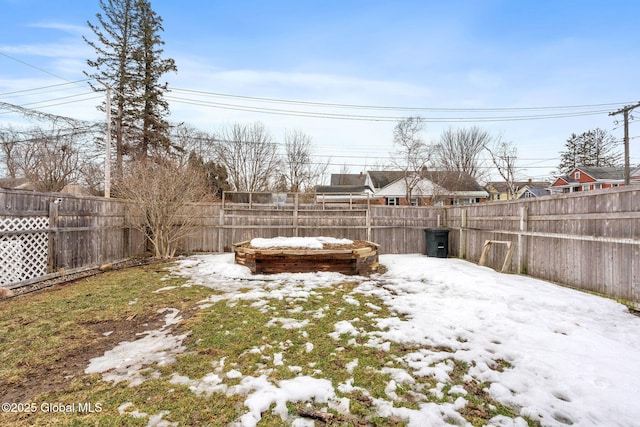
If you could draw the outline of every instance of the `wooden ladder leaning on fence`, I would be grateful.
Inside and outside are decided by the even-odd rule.
[[[504,273],[508,271],[514,251],[514,247],[511,241],[486,240],[484,244],[479,263],[480,266],[484,266],[486,263],[486,259],[491,248],[493,244],[505,244],[507,247],[507,253],[504,262],[502,266],[501,272]]]

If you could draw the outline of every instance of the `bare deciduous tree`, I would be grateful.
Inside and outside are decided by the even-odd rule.
[[[228,173],[229,182],[235,191],[259,192],[268,190],[276,179],[280,164],[277,147],[270,134],[261,122],[254,122],[253,124],[247,125],[236,123],[223,130],[216,142],[215,149],[219,162],[225,166]]]
[[[486,131],[475,126],[469,128],[449,129],[443,132],[438,143],[434,148],[435,161],[439,170],[465,172],[478,181],[484,180],[487,174],[487,169],[485,164],[481,160],[480,155],[486,145],[492,145],[493,137]]]
[[[193,203],[203,201],[208,197],[207,185],[201,172],[190,167],[188,163],[169,159],[149,158],[130,164],[125,167],[123,180],[119,181],[114,188],[118,196],[131,201],[132,221],[130,225],[144,233],[153,250],[155,258],[168,259],[174,256],[180,240],[191,234],[194,216],[189,214],[189,206]]]
[[[284,141],[285,145],[285,156],[283,164],[283,175],[288,191],[297,192],[305,191],[319,183],[325,172],[328,166],[328,161],[326,164],[314,163],[312,159],[312,154],[313,146],[311,137],[303,132],[298,130],[286,132]]]
[[[396,155],[392,155],[393,162],[395,166],[404,172],[404,179],[406,191],[406,196],[407,203],[411,201],[413,191],[422,179],[422,171],[427,169],[432,157],[432,147],[423,141],[421,134],[424,128],[424,118],[417,116],[401,120],[396,124],[393,134],[394,145],[398,146],[398,151]]]
[[[60,129],[51,131],[40,128],[33,128],[20,132],[10,129],[1,133],[2,147],[2,160],[10,178],[26,178],[37,191],[60,192],[67,184],[74,183],[83,184],[87,171],[92,165],[94,154],[86,151],[82,147],[91,144],[84,144],[86,134],[72,129]]]
[[[215,160],[215,155],[214,147],[215,143],[215,136],[205,131],[200,130],[192,125],[185,123],[181,123],[171,127],[170,137],[172,146],[184,153],[193,153],[205,160]]]
[[[19,165],[17,159],[19,147],[19,143],[21,138],[18,131],[12,128],[7,128],[0,131],[0,160],[6,172],[7,177],[15,179],[19,177]]]
[[[493,163],[499,174],[504,180],[507,185],[508,195],[507,194],[508,199],[514,199],[516,190],[515,185],[517,169],[517,160],[518,156],[516,147],[511,143],[502,141],[499,139],[494,142],[492,147],[485,145],[485,149],[489,152]]]

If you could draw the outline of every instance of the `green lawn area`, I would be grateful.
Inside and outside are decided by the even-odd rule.
[[[366,345],[364,335],[336,334],[336,324],[347,320],[360,331],[371,333],[377,330],[376,323],[371,321],[372,306],[378,318],[399,316],[390,312],[374,297],[353,293],[354,283],[335,283],[317,288],[306,298],[289,297],[260,300],[238,298],[230,300],[219,291],[200,286],[183,286],[186,280],[169,275],[165,264],[151,264],[111,272],[0,302],[0,387],[3,402],[14,403],[0,414],[0,425],[31,426],[146,426],[154,419],[183,426],[229,425],[247,414],[245,380],[263,378],[272,383],[306,377],[329,380],[335,392],[334,403],[312,400],[286,403],[286,423],[274,403],[262,412],[258,426],[281,426],[299,418],[316,421],[316,425],[373,426],[406,425],[407,421],[397,416],[381,416],[377,399],[392,401],[394,406],[415,409],[426,403],[453,404],[463,391],[467,404],[460,414],[473,425],[480,426],[499,413],[515,419],[516,411],[496,402],[483,390],[486,384],[463,380],[469,366],[447,355],[447,349],[439,349],[445,357],[439,362],[449,365],[451,382],[434,394],[437,381],[428,376],[397,380],[395,389],[388,388],[394,374],[406,368],[400,358],[418,348],[391,344],[387,349]],[[144,332],[163,328],[174,336],[186,335],[173,364],[152,363],[139,370],[140,385],[130,386],[127,380],[115,383],[104,379],[101,374],[84,374],[92,359],[101,356],[122,342],[139,340]],[[176,324],[165,326],[166,308],[177,309],[182,319]],[[495,369],[509,369],[507,362]]]

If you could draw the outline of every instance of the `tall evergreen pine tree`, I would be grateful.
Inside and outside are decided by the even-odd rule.
[[[94,79],[99,79],[113,88],[112,114],[116,144],[116,175],[121,175],[123,156],[129,156],[135,159],[143,159],[154,149],[169,149],[168,137],[169,125],[165,118],[168,114],[168,105],[163,96],[167,90],[167,84],[158,82],[162,75],[170,71],[176,71],[174,59],[164,59],[160,56],[164,51],[160,48],[164,43],[158,34],[163,31],[162,20],[152,9],[149,0],[99,0],[103,13],[96,14],[98,24],[87,23],[98,40],[84,39],[96,52],[97,59],[87,61],[88,65],[94,69],[93,73],[84,73]],[[91,83],[94,90],[105,91],[103,84]]]
[[[586,131],[579,135],[574,134],[566,141],[565,150],[560,153],[561,157],[558,169],[561,174],[567,174],[577,167],[584,166],[607,167],[614,167],[618,166],[621,160],[622,156],[618,149],[618,143],[613,135],[610,134],[605,130],[598,128],[597,129]]]
[[[145,158],[149,153],[150,149],[158,148],[167,150],[171,147],[168,136],[169,124],[164,118],[168,113],[168,104],[162,95],[169,90],[167,83],[160,83],[160,78],[165,74],[171,71],[177,71],[175,62],[172,58],[166,59],[161,58],[164,43],[159,36],[159,32],[164,30],[162,26],[162,19],[152,9],[149,0],[136,0],[136,8],[139,14],[139,20],[136,26],[136,38],[138,42],[138,50],[134,56],[136,60],[136,78],[141,86],[140,97],[138,98],[141,115],[139,122],[141,134],[139,146],[137,151],[139,158]]]

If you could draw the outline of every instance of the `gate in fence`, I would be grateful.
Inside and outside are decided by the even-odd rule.
[[[49,238],[49,216],[35,216],[33,217],[0,217],[0,286],[8,285],[47,274],[48,266]]]

